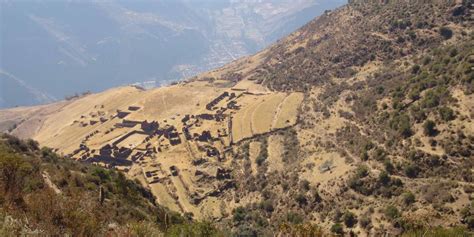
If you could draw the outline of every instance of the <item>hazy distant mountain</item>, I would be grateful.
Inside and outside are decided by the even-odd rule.
[[[9,85],[2,76],[0,85],[8,87],[10,94],[5,98],[5,88],[1,89],[2,107],[42,103],[49,100],[37,100],[37,94],[51,95],[46,98],[58,98],[89,90],[96,91],[115,86],[129,83],[151,81],[160,83],[185,77],[219,66],[242,56],[254,53],[283,36],[293,31],[325,10],[343,4],[345,0],[299,0],[295,1],[255,0],[240,1],[230,0],[220,1],[204,0],[112,1],[34,1],[1,1],[0,28],[0,69],[23,82],[31,91],[34,87],[35,93],[15,93],[16,88]]]

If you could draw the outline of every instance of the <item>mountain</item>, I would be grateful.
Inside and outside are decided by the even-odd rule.
[[[137,1],[10,1],[2,0],[1,5],[1,17],[0,26],[1,32],[0,69],[23,81],[27,87],[53,98],[62,98],[87,91],[99,92],[111,87],[136,83],[151,87],[188,77],[223,65],[240,57],[254,53],[283,36],[293,31],[324,11],[342,5],[344,0],[252,1],[195,1],[181,0]],[[37,100],[35,95],[19,96],[24,94],[21,87],[15,97],[16,87],[8,87],[12,93],[2,104],[2,108],[15,106],[40,104],[47,101]],[[5,78],[1,78],[1,83],[7,83]]]
[[[101,93],[89,94],[45,106],[18,108],[0,111],[0,127],[14,135],[33,139],[72,159],[120,170],[150,189],[158,204],[197,220],[208,220],[238,236],[270,236],[277,233],[293,236],[355,235],[366,236],[398,235],[407,236],[455,236],[469,235],[474,227],[473,179],[474,103],[473,92],[474,40],[472,14],[474,5],[469,1],[384,1],[352,0],[349,4],[323,14],[293,33],[255,55],[239,59],[222,67],[169,86],[148,90],[135,86],[118,87]]]

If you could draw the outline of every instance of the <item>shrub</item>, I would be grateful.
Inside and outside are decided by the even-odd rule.
[[[389,184],[391,179],[389,175],[386,171],[381,171],[383,172],[380,172],[378,180],[379,180],[379,182],[383,184],[384,185],[385,185]]]
[[[391,160],[386,159],[384,162],[384,167],[386,172],[390,174],[392,174],[394,172],[395,168],[391,162],[389,161]]]
[[[286,217],[286,221],[293,224],[301,224],[303,221],[303,217],[299,214],[295,212],[291,212],[287,213]]]
[[[402,115],[395,116],[390,122],[390,127],[398,132],[399,135],[405,138],[410,137],[412,134],[411,125],[409,116],[405,114],[400,114]]]
[[[3,194],[2,196],[11,204],[21,204],[18,202],[22,202],[23,197],[23,190],[27,175],[32,171],[32,166],[21,156],[17,154],[11,152],[4,147],[0,146],[0,187],[2,187]]]
[[[351,228],[358,222],[357,217],[354,213],[347,211],[343,216],[343,221],[345,225],[349,228]]]
[[[421,236],[440,237],[458,237],[471,236],[472,233],[468,233],[470,232],[464,227],[442,228],[444,227],[425,227],[427,228],[423,228],[412,230],[408,230],[400,236],[405,237],[417,237]]]
[[[448,27],[441,27],[439,31],[440,35],[444,37],[443,38],[447,40],[451,38],[452,38],[453,34],[453,31]]]
[[[369,172],[368,167],[364,165],[360,165],[356,170],[356,177],[361,178],[368,176]]]
[[[266,211],[271,213],[272,211],[273,213],[274,209],[273,204],[271,200],[265,200],[260,203],[260,208]]]
[[[439,112],[440,117],[445,121],[450,121],[454,119],[455,119],[454,111],[451,108],[447,107],[441,107],[438,112]]]
[[[471,203],[461,210],[462,221],[472,230],[474,229],[474,201],[471,202]]]
[[[407,177],[412,178],[413,178],[417,177],[418,173],[418,169],[415,165],[410,163],[411,164],[406,165],[404,169],[404,172]]]
[[[301,194],[301,193],[297,195],[295,199],[298,204],[302,206],[302,205],[306,205],[307,203],[307,199],[304,194]]]
[[[332,233],[334,233],[338,235],[342,235],[344,234],[344,230],[342,225],[340,223],[336,223],[332,225],[330,229]]]
[[[418,74],[421,68],[420,65],[416,64],[417,65],[412,66],[411,70],[412,74]]]
[[[415,196],[414,194],[410,192],[407,192],[403,194],[403,203],[408,206],[414,203],[415,201]]]
[[[360,159],[363,161],[367,161],[369,157],[368,154],[369,153],[365,150],[363,151],[362,151],[360,155]]]
[[[302,190],[307,191],[310,189],[310,182],[307,180],[302,180],[300,184],[300,185],[302,189]]]
[[[358,222],[359,222],[359,224],[362,228],[367,229],[371,224],[371,220],[369,216],[367,215],[363,215]]]
[[[436,125],[434,121],[430,120],[426,120],[424,124],[423,125],[423,130],[425,135],[431,137],[436,135],[437,134]]]
[[[238,207],[234,210],[233,217],[233,221],[235,222],[239,222],[245,220],[246,216],[246,209],[242,207]]]
[[[379,147],[380,148],[375,149],[374,153],[373,151],[373,156],[375,160],[380,161],[384,160],[386,156],[386,153],[384,149]]]
[[[211,236],[226,236],[209,222],[192,222],[190,223],[186,223],[172,226],[167,232],[165,236]],[[157,230],[148,226],[143,226],[138,228],[140,234],[136,234],[137,227],[134,232],[132,232],[132,236],[162,236],[155,231]],[[251,236],[253,235],[248,235]]]
[[[258,156],[257,157],[255,161],[258,166],[260,166],[265,162],[266,158],[267,157],[261,156],[260,155]]]
[[[399,217],[400,217],[400,213],[398,209],[394,206],[390,205],[385,208],[384,213],[385,217],[391,220],[393,220]]]
[[[437,93],[431,90],[427,92],[425,96],[421,102],[421,106],[424,108],[432,108],[438,106],[440,103],[440,95]]]

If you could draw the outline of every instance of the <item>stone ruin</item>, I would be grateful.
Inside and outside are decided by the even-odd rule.
[[[216,105],[226,97],[230,95],[229,94],[228,92],[223,92],[223,93],[206,105],[206,109],[212,111]]]

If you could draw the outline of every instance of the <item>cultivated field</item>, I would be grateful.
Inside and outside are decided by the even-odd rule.
[[[242,99],[243,108],[240,110],[233,116],[232,126],[233,141],[237,142],[243,139],[251,137],[258,134],[263,134],[271,131],[274,129],[282,128],[294,125],[296,122],[299,105],[300,105],[304,95],[300,93],[292,93],[288,94],[282,93],[270,93],[272,94],[254,95],[249,95]]]

